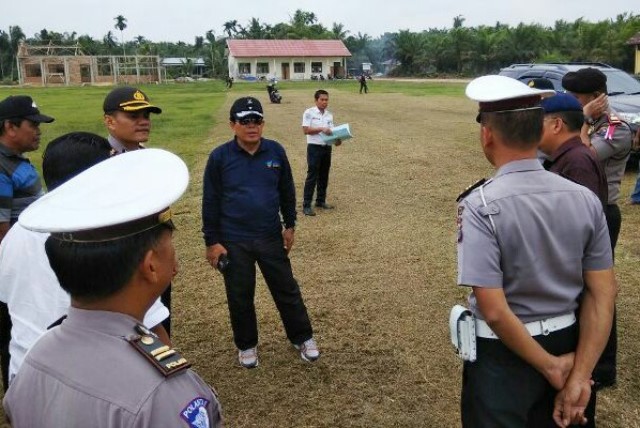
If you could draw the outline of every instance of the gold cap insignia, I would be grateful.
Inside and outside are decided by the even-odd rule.
[[[134,99],[140,101],[144,101],[145,99],[145,97],[143,93],[138,90],[133,95]]]
[[[165,223],[172,219],[172,213],[170,208],[168,208],[168,209],[158,214],[158,219],[159,223]]]

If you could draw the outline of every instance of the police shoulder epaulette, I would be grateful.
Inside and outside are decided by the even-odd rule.
[[[620,118],[613,114],[609,114],[611,115],[608,115],[608,123],[612,125],[617,125],[622,123],[622,121]]]
[[[138,334],[129,338],[128,342],[152,364],[163,376],[167,377],[183,371],[192,365],[176,351],[163,343],[157,336],[141,324],[137,324],[135,329]]]
[[[486,178],[482,178],[475,183],[466,188],[462,193],[461,192],[457,198],[456,197],[456,202],[459,202],[467,196],[476,188],[484,184],[487,180]]]

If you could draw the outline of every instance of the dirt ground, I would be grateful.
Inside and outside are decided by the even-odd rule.
[[[303,364],[286,340],[277,312],[262,280],[258,286],[257,300],[260,334],[260,368],[245,371],[236,364],[222,279],[204,263],[199,218],[202,170],[206,161],[204,156],[196,166],[189,195],[181,202],[178,239],[183,270],[175,284],[176,341],[203,377],[218,389],[228,426],[381,427],[459,427],[459,398],[461,365],[454,356],[448,337],[447,315],[452,304],[464,301],[467,291],[456,286],[455,199],[459,191],[492,171],[479,149],[473,103],[461,98],[408,96],[396,94],[358,94],[335,91],[329,101],[337,123],[349,122],[355,138],[334,149],[328,200],[338,208],[311,218],[300,215],[291,259],[323,354],[315,365]],[[639,399],[635,393],[640,385],[637,365],[638,333],[631,327],[638,312],[638,278],[631,269],[637,265],[639,254],[636,235],[629,241],[630,224],[637,224],[637,208],[623,206],[625,218],[617,260],[624,270],[619,311],[621,347],[619,386],[600,395],[599,427],[638,426]],[[287,91],[283,105],[265,105],[267,122],[265,136],[281,141],[289,152],[300,202],[306,169],[305,142],[300,127],[302,111],[313,104],[312,93]],[[223,124],[214,128],[210,140],[219,144],[231,135],[225,121],[228,104],[219,115]],[[624,184],[628,187],[636,177],[629,175]]]

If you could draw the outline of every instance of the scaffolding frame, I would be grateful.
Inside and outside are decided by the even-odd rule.
[[[70,86],[76,85],[163,83],[165,79],[165,73],[159,56],[141,55],[84,55],[79,44],[67,46],[60,46],[52,44],[37,46],[30,46],[23,42],[19,46],[17,58],[19,84],[23,85],[28,84],[43,86],[58,85]]]

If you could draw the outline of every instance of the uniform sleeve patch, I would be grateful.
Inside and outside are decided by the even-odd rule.
[[[202,397],[199,397],[192,400],[181,412],[180,416],[185,420],[189,427],[194,428],[209,428],[209,416],[206,408],[209,403],[209,400]]]

